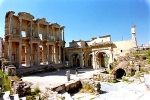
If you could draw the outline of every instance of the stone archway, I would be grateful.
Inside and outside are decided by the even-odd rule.
[[[126,73],[124,69],[120,68],[116,70],[116,78],[119,79],[120,79],[124,76],[126,76]]]
[[[80,65],[80,57],[78,53],[73,53],[71,57],[72,57],[72,66],[75,67],[79,67]]]
[[[109,55],[104,52],[98,52],[96,56],[96,62],[99,67],[106,67],[108,63],[109,57],[107,56]]]

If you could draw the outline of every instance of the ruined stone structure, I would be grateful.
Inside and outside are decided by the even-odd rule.
[[[134,24],[131,28],[132,39],[131,40],[127,40],[114,42],[111,41],[111,37],[110,35],[102,36],[98,37],[100,38],[95,38],[95,37],[90,40],[86,41],[83,40],[75,41],[73,39],[72,43],[71,41],[69,47],[66,48],[66,54],[69,54],[65,56],[67,61],[68,59],[70,67],[71,66],[76,66],[84,68],[84,67],[88,67],[92,66],[95,69],[102,67],[108,66],[108,65],[120,56],[124,56],[126,53],[130,53],[130,49],[134,47],[137,47],[137,42],[136,37],[135,26]]]
[[[15,67],[20,68],[23,66],[36,66],[62,63],[67,62],[66,66],[70,66],[74,67],[74,66],[83,68],[92,66],[95,69],[102,67],[109,66],[107,65],[115,60],[119,56],[123,56],[127,53],[129,53],[132,48],[137,46],[135,26],[134,24],[131,28],[132,39],[130,40],[126,40],[114,42],[111,41],[111,35],[101,36],[99,38],[95,38],[95,37],[90,40],[84,41],[83,40],[75,41],[73,40],[68,47],[65,48],[64,31],[65,26],[60,26],[59,24],[55,23],[50,24],[50,22],[47,22],[45,18],[38,19],[34,19],[34,16],[29,13],[23,12],[18,13],[18,15],[14,15],[15,12],[11,11],[10,11],[6,13],[5,20],[5,32],[4,41],[1,37],[0,40],[0,56],[2,56],[6,58],[10,61],[12,65],[17,66]]]
[[[37,19],[35,20],[33,15],[29,14],[31,13],[21,12],[17,14],[19,15],[14,15],[15,12],[11,11],[10,11],[6,13],[5,19],[5,23],[4,50],[4,57],[8,59],[12,64],[18,68],[20,68],[23,66],[32,66],[47,65],[53,63],[61,63],[65,61],[65,54],[64,56],[65,49],[64,30],[65,27],[60,25],[56,23],[53,23],[47,22],[45,18]],[[2,55],[1,53],[0,51],[0,55]]]

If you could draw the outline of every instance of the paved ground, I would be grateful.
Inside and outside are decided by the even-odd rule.
[[[28,76],[21,78],[24,80],[22,81],[27,81],[33,83],[33,87],[34,87],[38,86],[43,92],[47,86],[48,87],[49,87],[60,84],[67,82],[68,82],[67,80],[66,71],[68,71],[67,68],[66,70],[62,70],[53,72],[43,73],[39,74],[41,73],[34,75]],[[94,72],[95,73],[99,71],[100,70],[86,69],[78,69],[79,73],[77,77],[76,77],[75,73],[75,69],[70,69],[70,73],[71,77],[70,75],[71,80],[83,78],[87,78],[92,76]]]
[[[105,93],[98,96],[90,94],[82,93],[73,95],[72,98],[74,98],[74,100],[149,100],[150,91],[148,91],[146,87],[144,81],[142,84],[140,81],[136,81],[132,83],[121,82],[115,83],[111,83],[101,82],[101,90],[104,91],[105,91]],[[27,81],[33,83],[34,88],[35,87],[37,86],[43,91],[44,91],[46,87],[55,86],[53,85],[61,84],[67,82],[66,71],[68,70],[62,70],[60,71],[51,72],[47,73],[43,73],[30,76],[25,77],[21,78],[24,80],[22,81]],[[92,76],[94,74],[92,73],[96,73],[100,70],[84,69],[79,69],[79,74],[77,78],[75,74],[75,69],[70,69],[71,77],[71,79],[87,78]],[[71,99],[65,99],[68,100],[73,100]]]

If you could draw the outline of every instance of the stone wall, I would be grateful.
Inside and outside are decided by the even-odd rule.
[[[115,79],[114,75],[102,73],[96,73],[98,74],[93,74],[93,79],[98,80],[102,82],[115,82],[116,81],[116,77]]]

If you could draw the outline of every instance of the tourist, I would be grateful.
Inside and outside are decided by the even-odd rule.
[[[78,75],[78,71],[77,67],[75,71],[76,75],[77,77]]]

